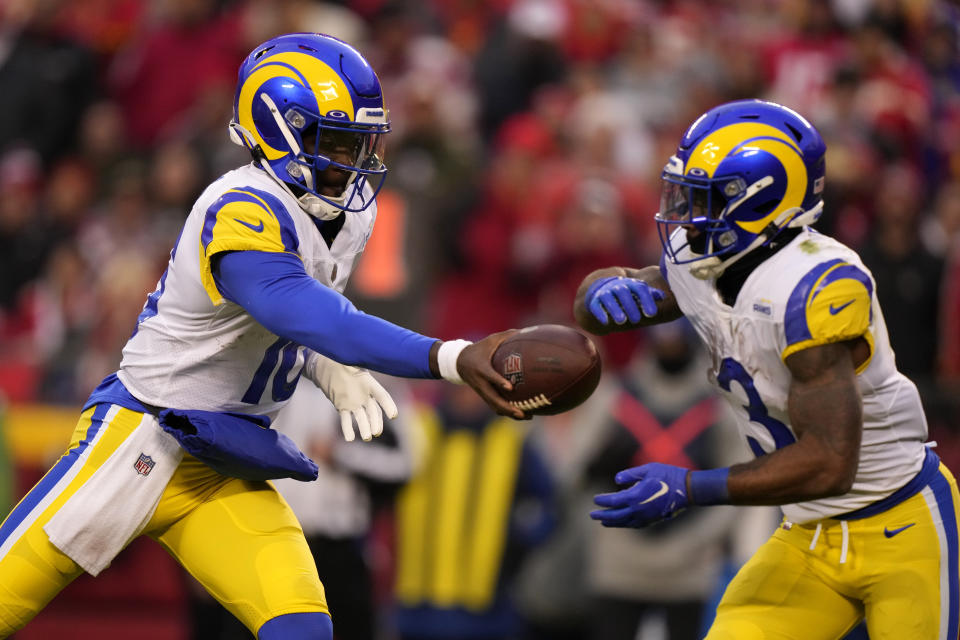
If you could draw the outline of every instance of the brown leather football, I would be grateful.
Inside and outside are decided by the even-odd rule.
[[[574,328],[562,325],[546,324],[524,328],[505,340],[493,353],[492,362],[494,369],[514,384],[512,392],[501,392],[506,399],[529,414],[551,415],[570,410],[585,401],[597,387],[601,374],[601,361],[595,345],[589,338]]]

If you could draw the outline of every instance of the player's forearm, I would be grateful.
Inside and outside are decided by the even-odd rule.
[[[792,426],[799,438],[796,442],[748,463],[732,466],[728,481],[731,501],[737,504],[754,504],[777,505],[841,495],[849,491],[856,475],[862,429],[862,407],[854,377],[842,374],[836,375],[829,368],[818,374],[816,379],[791,384],[788,408]]]
[[[226,298],[240,305],[263,326],[277,335],[291,340],[341,363],[359,366],[397,376],[416,378],[437,377],[432,366],[438,341],[359,311],[345,297],[308,276],[294,256],[245,251],[223,255],[216,264],[215,277],[218,286]]]
[[[781,505],[841,495],[850,489],[845,473],[837,473],[833,466],[823,464],[819,447],[811,447],[801,440],[784,448],[746,463],[732,465],[727,482],[731,505]]]

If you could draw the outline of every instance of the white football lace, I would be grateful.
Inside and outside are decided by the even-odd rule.
[[[552,404],[550,400],[543,394],[539,394],[538,396],[520,401],[512,401],[511,404],[525,411],[537,409]]]

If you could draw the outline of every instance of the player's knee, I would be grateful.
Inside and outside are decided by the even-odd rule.
[[[262,625],[258,633],[258,640],[332,640],[333,636],[331,617],[327,614],[320,612],[307,612],[282,615],[273,618]]]
[[[765,640],[767,637],[762,628],[753,622],[741,620],[721,620],[717,619],[713,624],[703,640]]]

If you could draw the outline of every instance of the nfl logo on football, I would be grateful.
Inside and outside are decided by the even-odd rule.
[[[523,382],[522,358],[519,353],[510,353],[504,361],[504,369],[503,374],[514,386]]]
[[[155,461],[149,456],[141,452],[138,459],[134,464],[134,467],[138,474],[145,476],[150,473],[155,465]]]

